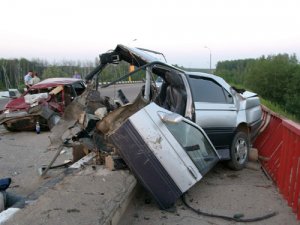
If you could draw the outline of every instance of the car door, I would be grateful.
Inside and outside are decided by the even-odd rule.
[[[215,149],[203,130],[194,123],[177,114],[173,114],[169,111],[160,107],[154,103],[151,103],[134,114],[115,131],[108,137],[117,148],[123,159],[146,189],[150,192],[162,209],[171,207],[178,198],[198,181],[218,162],[219,157]]]
[[[195,119],[197,124],[203,128],[217,149],[221,153],[223,158],[229,158],[228,150],[230,146],[236,126],[237,110],[232,95],[228,92],[218,83],[214,79],[203,77],[198,76],[190,75],[189,80],[192,92],[195,109]],[[224,151],[222,154],[222,149]]]

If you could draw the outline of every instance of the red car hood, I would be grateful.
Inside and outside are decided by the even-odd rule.
[[[24,98],[23,96],[12,100],[6,104],[5,109],[9,109],[13,111],[22,110],[26,110],[31,107],[30,106],[30,105],[26,103]]]

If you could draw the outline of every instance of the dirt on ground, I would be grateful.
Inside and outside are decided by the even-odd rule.
[[[44,165],[48,165],[55,153],[54,151],[48,151],[47,148],[49,144],[49,137],[50,132],[41,132],[39,135],[34,132],[9,132],[2,126],[0,126],[0,178],[11,177],[12,181],[9,191],[25,197],[29,195],[44,183],[48,181],[48,178],[44,179],[39,176],[38,172],[38,168]],[[72,159],[72,153],[70,149],[66,149],[61,155],[56,163],[62,163],[68,159]],[[59,169],[50,171],[49,175],[49,179],[59,173]]]
[[[244,215],[243,219],[258,217],[274,212],[278,213],[276,216],[262,221],[249,223],[260,225],[281,225],[286,224],[293,225],[300,224],[296,219],[296,216],[278,192],[276,187],[271,180],[269,180],[260,168],[259,164],[251,162],[248,167],[241,171],[233,171],[228,169],[224,164],[220,163],[199,182],[187,192],[186,197],[187,203],[193,207],[207,213],[229,216],[240,215]],[[212,225],[243,224],[245,223],[231,221],[199,215],[193,212],[184,205],[181,199],[177,201],[173,212],[169,212],[159,209],[157,204],[155,203],[147,192],[142,189],[132,202],[119,225],[136,225],[140,224],[149,225],[173,225],[177,224],[192,225]]]

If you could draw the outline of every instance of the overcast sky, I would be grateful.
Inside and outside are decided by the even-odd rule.
[[[209,68],[209,48],[212,54],[212,62],[213,68],[219,60],[226,60],[246,58],[257,58],[263,55],[283,53],[296,54],[300,61],[300,0],[164,0],[153,0],[149,1],[137,0],[0,0],[0,58],[36,58],[47,59],[51,61],[64,59],[69,60],[93,60],[101,53],[114,48],[118,44],[141,47],[163,52],[166,56],[169,63],[190,67]]]

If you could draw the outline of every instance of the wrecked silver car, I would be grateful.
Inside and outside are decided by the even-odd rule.
[[[210,74],[186,72],[159,60],[152,55],[158,52],[135,48],[130,48],[119,44],[115,50],[100,55],[100,65],[84,78],[89,84],[85,92],[74,100],[66,109],[62,118],[52,130],[50,138],[52,147],[57,148],[57,153],[51,163],[45,171],[49,169],[65,144],[81,145],[90,151],[95,151],[103,155],[120,155],[137,178],[152,195],[162,209],[170,208],[179,197],[198,181],[220,160],[229,160],[229,165],[234,169],[242,169],[247,161],[251,137],[255,136],[261,121],[261,112],[259,100],[256,94],[248,92],[243,92],[231,87],[223,79]],[[130,104],[123,94],[120,95],[123,105],[112,101],[94,89],[94,83],[98,84],[97,78],[108,64],[116,64],[123,61],[135,66],[135,70],[102,87],[114,84],[140,71],[145,71],[145,83],[134,101]],[[163,81],[159,91],[155,84],[155,77],[161,77]]]
[[[111,63],[116,63],[123,60],[137,67],[135,71],[125,75],[111,84],[126,78],[141,70],[146,71],[145,77],[144,98],[155,103],[159,106],[173,112],[177,113],[201,126],[205,131],[220,155],[222,160],[227,160],[230,167],[237,170],[242,169],[245,165],[247,161],[251,142],[257,135],[261,121],[262,112],[258,96],[254,93],[232,87],[221,78],[211,74],[183,71],[156,59],[152,53],[158,54],[157,52],[135,48],[130,48],[119,44],[116,49],[112,52],[100,55],[101,64],[94,72],[87,76],[88,80],[96,73],[101,71],[106,66]],[[154,76],[162,78],[163,82],[159,90],[156,88]]]

